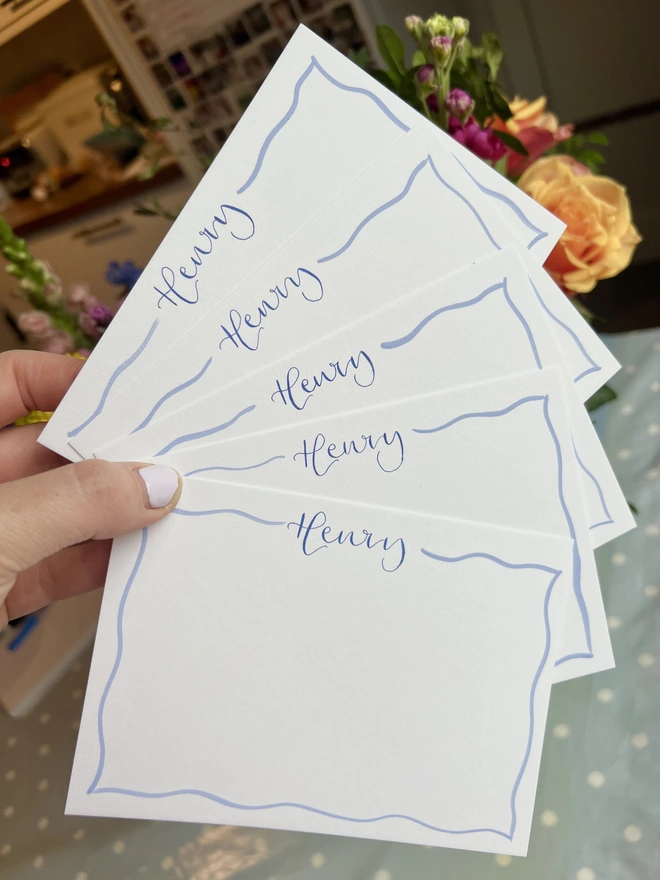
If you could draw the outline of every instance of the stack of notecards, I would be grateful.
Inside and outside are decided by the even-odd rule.
[[[115,541],[68,801],[71,813],[244,824],[524,855],[527,848],[551,684],[614,665],[592,550],[634,524],[583,404],[620,366],[541,267],[562,231],[562,223],[306,29],[301,27],[174,225],[42,436],[42,443],[68,457],[167,463],[184,475],[184,490],[175,512],[149,530]]]

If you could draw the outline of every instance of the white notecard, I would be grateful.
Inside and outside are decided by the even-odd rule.
[[[571,564],[570,542],[554,537],[477,526],[190,479],[175,514],[153,528],[118,541],[112,556],[132,559],[129,580],[114,577],[113,561],[106,591],[67,807],[73,813],[255,825],[520,854],[526,852],[555,648],[552,625]]]

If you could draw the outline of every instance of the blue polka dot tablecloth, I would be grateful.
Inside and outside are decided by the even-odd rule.
[[[638,508],[638,528],[596,552],[617,669],[555,686],[552,695],[531,846],[526,859],[304,834],[182,824],[64,817],[63,810],[89,660],[76,664],[43,703],[24,721],[0,716],[0,876],[5,880],[222,880],[239,877],[243,880],[653,880],[660,879],[660,329],[605,338],[624,368],[612,381],[619,398],[595,414],[595,421],[627,498]]]

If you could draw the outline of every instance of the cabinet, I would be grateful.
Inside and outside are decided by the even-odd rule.
[[[0,45],[6,42],[61,6],[69,0],[0,0]]]

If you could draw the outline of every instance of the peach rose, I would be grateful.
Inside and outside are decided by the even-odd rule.
[[[587,293],[594,288],[598,280],[615,276],[629,265],[636,246],[642,240],[632,221],[630,204],[624,187],[611,178],[591,174],[586,167],[566,156],[553,156],[536,160],[523,174],[518,183],[520,188],[565,223],[567,227],[545,263],[545,268],[557,283],[570,295]]]
[[[569,124],[560,126],[557,117],[546,109],[547,100],[544,95],[531,102],[517,96],[508,104],[513,115],[505,122],[497,118],[493,122],[492,127],[498,130],[506,131],[518,138],[528,151],[528,158],[510,151],[507,160],[507,174],[513,177],[519,176],[531,163],[542,155],[553,145],[570,137],[573,132],[573,126]]]

